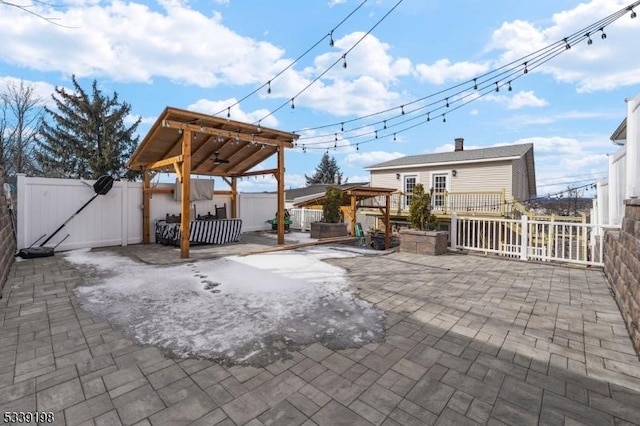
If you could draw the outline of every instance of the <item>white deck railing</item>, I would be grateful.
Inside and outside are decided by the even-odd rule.
[[[453,213],[451,224],[451,248],[490,253],[524,260],[555,261],[598,266],[604,266],[603,249],[603,242],[604,229],[619,229],[619,227],[584,223],[529,220],[526,215],[518,219],[510,219],[467,217],[459,216]],[[598,238],[591,238],[597,234]]]
[[[311,222],[317,222],[322,221],[323,211],[318,209],[309,209],[303,208],[297,209],[289,209],[290,218],[292,222],[290,226],[293,229],[307,231],[311,229]]]

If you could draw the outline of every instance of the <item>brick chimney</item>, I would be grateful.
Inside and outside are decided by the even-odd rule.
[[[463,147],[464,139],[462,138],[456,138],[455,141],[455,147],[454,152],[463,151]]]

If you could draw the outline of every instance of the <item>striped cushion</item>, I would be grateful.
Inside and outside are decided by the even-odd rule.
[[[239,242],[242,225],[242,219],[223,219],[221,220],[195,221],[190,222],[190,242],[193,244],[223,244],[231,242]],[[180,244],[180,224],[167,223],[162,220],[157,220],[155,226],[156,242],[165,245],[174,245],[176,246]]]

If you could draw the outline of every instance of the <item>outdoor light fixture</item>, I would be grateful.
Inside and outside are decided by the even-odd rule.
[[[399,180],[400,178],[400,174],[398,173],[396,173],[396,179]]]
[[[457,170],[453,169],[455,170],[452,170],[452,176],[455,177],[457,176]]]
[[[214,154],[213,164],[225,164],[229,163],[229,160],[219,158],[219,151],[215,151]]]

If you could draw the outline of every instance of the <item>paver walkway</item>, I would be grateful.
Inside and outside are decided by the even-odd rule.
[[[264,368],[245,366],[224,367],[208,360],[167,358],[156,348],[137,346],[104,321],[79,309],[70,291],[81,279],[90,282],[91,277],[81,277],[60,255],[15,263],[0,303],[0,415],[7,411],[54,411],[56,424],[111,425],[261,425],[433,425],[538,425],[640,425],[640,363],[634,352],[619,313],[600,271],[459,255],[428,257],[396,253],[385,256],[334,259],[330,262],[346,268],[362,297],[388,312],[386,341],[351,350],[332,351],[317,343],[295,353],[290,361],[279,361]]]

